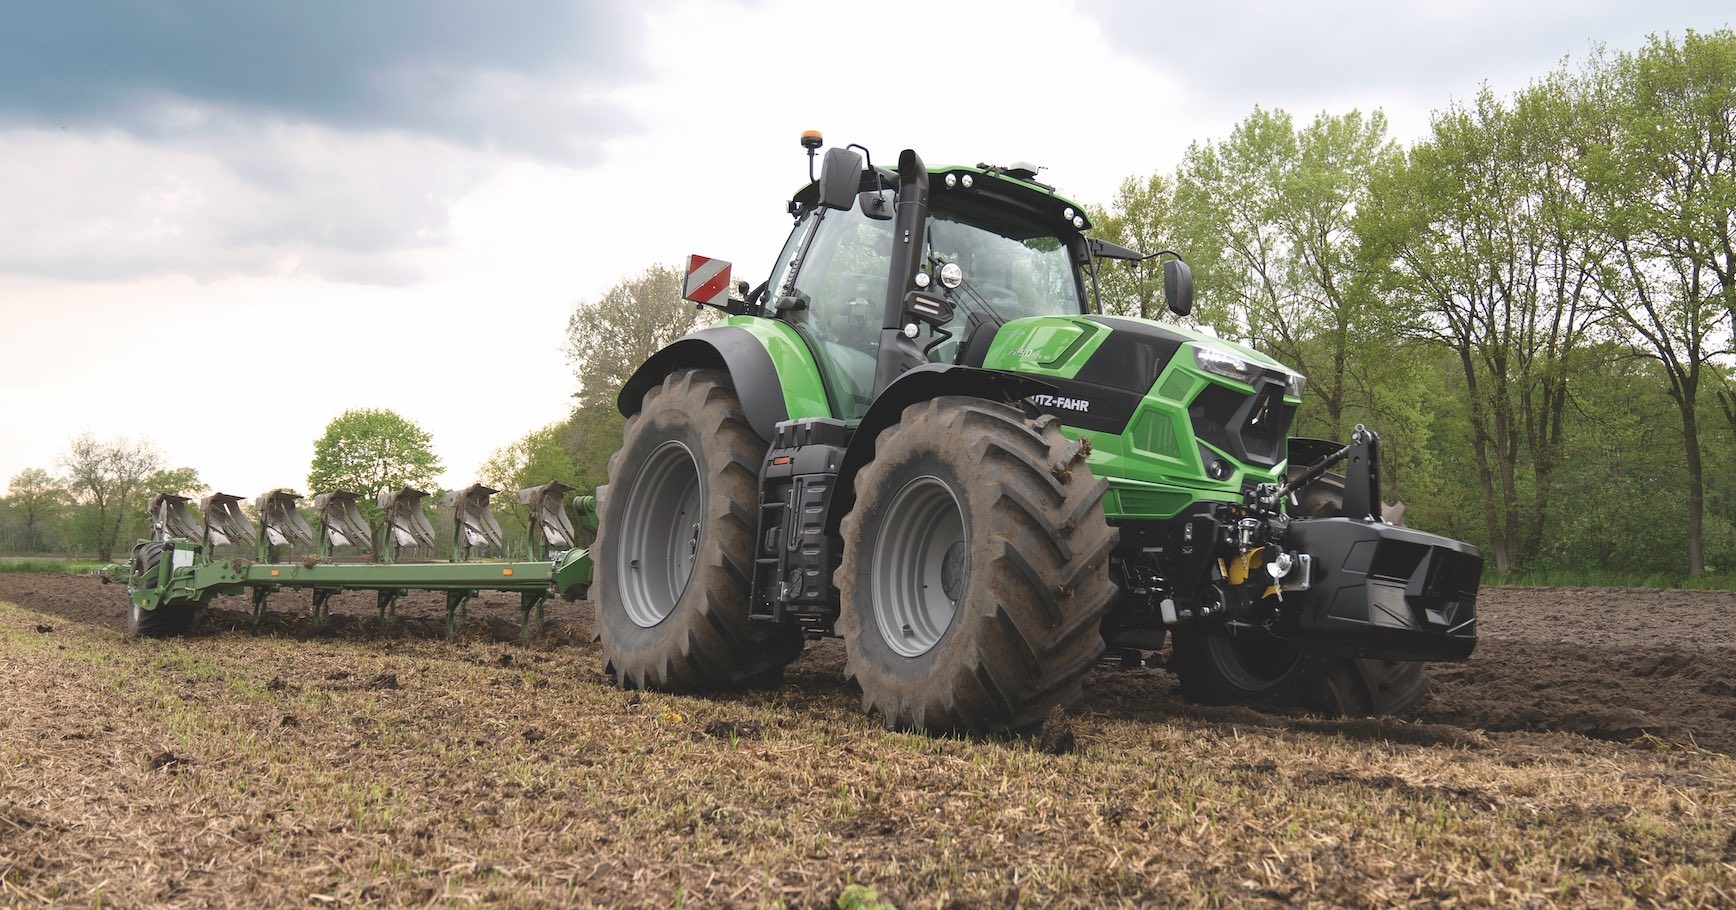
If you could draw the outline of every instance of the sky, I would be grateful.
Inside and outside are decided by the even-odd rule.
[[[432,433],[445,487],[468,486],[491,451],[568,414],[576,384],[563,347],[572,309],[651,263],[680,264],[690,252],[726,259],[757,284],[791,227],[783,203],[807,177],[800,132],[819,128],[831,145],[862,143],[887,167],[909,146],[931,164],[1030,161],[1046,167],[1041,177],[1078,202],[1108,204],[1125,176],[1173,172],[1191,142],[1221,140],[1257,106],[1309,119],[1321,112],[1384,111],[1392,137],[1408,144],[1427,135],[1431,113],[1472,99],[1483,85],[1506,95],[1593,49],[1638,50],[1649,35],[1728,27],[1733,17],[1721,2],[1234,2],[1175,4],[1142,0],[886,0],[867,7],[802,0],[523,0],[510,4],[437,0],[321,0],[269,5],[210,0],[0,0],[7,27],[0,31],[0,485],[31,466],[52,470],[76,434],[149,440],[216,490],[243,495],[304,486],[315,439],[346,408],[391,408]]]

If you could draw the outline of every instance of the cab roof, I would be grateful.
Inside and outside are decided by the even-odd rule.
[[[1064,233],[1079,233],[1091,228],[1089,217],[1082,206],[1056,193],[1053,187],[1037,182],[1029,166],[1004,167],[980,163],[974,166],[950,165],[928,167],[930,205],[945,208],[989,208],[1013,212]],[[872,170],[864,169],[861,190],[868,191],[879,187],[897,189],[897,172],[893,169],[876,167]],[[806,212],[818,202],[818,184],[816,180],[800,188],[791,199]]]

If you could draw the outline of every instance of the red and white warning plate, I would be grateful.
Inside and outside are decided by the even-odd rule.
[[[722,307],[728,305],[731,282],[731,262],[719,259],[712,259],[695,254],[690,255],[683,293],[684,299],[700,304]]]

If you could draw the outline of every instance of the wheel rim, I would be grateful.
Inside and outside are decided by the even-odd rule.
[[[1293,668],[1298,658],[1297,653],[1282,640],[1263,632],[1251,631],[1232,636],[1209,635],[1206,639],[1207,650],[1224,677],[1240,689],[1252,692],[1261,691],[1275,684]]]
[[[961,506],[951,486],[937,477],[924,475],[905,485],[894,497],[886,511],[875,543],[871,598],[876,625],[883,640],[897,655],[916,658],[933,649],[951,626],[969,574],[968,535]]]
[[[697,559],[705,488],[694,457],[687,447],[672,439],[655,448],[633,482],[617,521],[622,542],[613,569],[619,582],[620,599],[629,619],[640,627],[651,628],[666,619],[685,590]]]

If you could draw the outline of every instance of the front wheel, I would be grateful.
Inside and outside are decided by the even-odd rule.
[[[625,425],[622,447],[610,460],[608,487],[595,546],[598,629],[606,666],[622,687],[690,691],[738,687],[775,676],[800,653],[803,641],[797,628],[751,621],[749,607],[760,464],[768,447],[751,429],[726,374],[709,369],[674,372],[645,395],[641,409]]]
[[[1280,639],[1256,628],[1231,637],[1194,628],[1177,628],[1175,632],[1171,668],[1180,678],[1184,697],[1194,703],[1214,705],[1247,705],[1272,708],[1297,708],[1332,716],[1375,716],[1397,713],[1414,705],[1428,690],[1421,662],[1321,656],[1299,652]]]
[[[1244,630],[1235,635],[1185,626],[1174,629],[1171,669],[1179,676],[1184,697],[1191,702],[1212,705],[1247,705],[1272,708],[1296,708],[1334,716],[1374,716],[1398,713],[1415,705],[1429,690],[1422,662],[1324,656],[1298,651],[1282,639],[1260,629]],[[1328,473],[1301,493],[1291,515],[1299,519],[1333,517],[1341,513],[1345,480],[1337,474]],[[1303,469],[1292,468],[1293,477]]]
[[[875,443],[875,459],[855,477],[856,506],[843,522],[843,561],[834,578],[844,600],[838,630],[846,645],[846,672],[862,689],[864,710],[881,714],[890,728],[988,732],[1029,729],[1079,698],[1081,679],[1104,651],[1100,623],[1116,592],[1106,569],[1116,535],[1105,520],[1101,502],[1105,486],[1086,469],[1081,448],[1065,439],[1052,418],[1031,421],[1013,406],[971,398],[944,397],[912,406]]]

